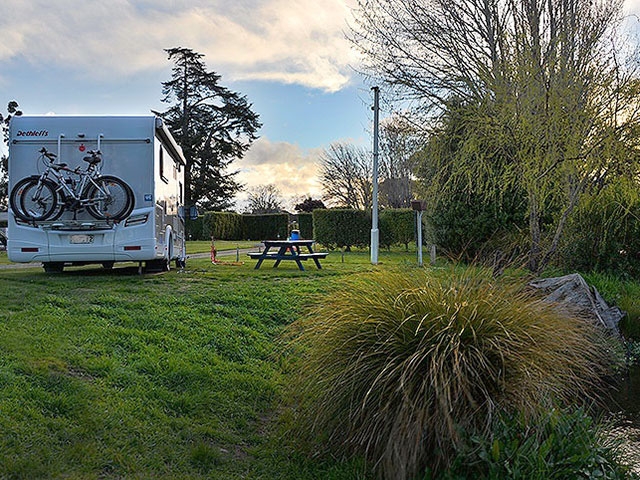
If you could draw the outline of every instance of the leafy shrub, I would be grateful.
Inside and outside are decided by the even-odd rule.
[[[311,213],[297,213],[297,219],[301,237],[306,239],[310,239],[314,238],[313,233],[313,217]]]
[[[410,209],[386,209],[380,212],[379,219],[380,244],[386,247],[396,244],[403,244],[408,250],[408,244],[416,241],[417,235],[416,228],[416,213]]]
[[[204,216],[204,231],[208,233],[208,238],[212,237],[217,240],[242,240],[242,216],[234,212],[207,212]]]
[[[188,240],[209,240],[210,237],[204,227],[204,216],[200,215],[196,220],[192,220],[188,218],[185,221],[186,231]]]
[[[565,244],[561,250],[560,261],[563,267],[570,270],[588,271],[595,270],[637,277],[640,273],[640,195],[636,181],[620,178],[600,191],[584,196],[573,215],[567,227]]]
[[[313,217],[314,235],[315,240],[324,245],[331,248],[340,248],[345,247],[348,249],[353,246],[361,246],[368,245],[370,241],[371,218],[369,213],[364,211],[351,209],[317,209],[312,212]]]
[[[536,415],[534,421],[519,415],[501,415],[494,422],[490,433],[471,438],[465,451],[456,458],[451,469],[441,475],[440,480],[465,479],[469,478],[498,480],[507,479],[514,480],[593,479],[612,480],[634,478],[625,464],[621,448],[623,441],[612,434],[610,428],[603,424],[597,424],[582,408],[571,411],[553,409]]]
[[[296,342],[306,353],[295,388],[302,393],[300,412],[300,432],[321,439],[331,450],[365,456],[385,478],[410,479],[427,467],[437,469],[446,465],[460,442],[460,431],[479,432],[489,428],[493,416],[501,410],[522,412],[530,416],[551,398],[566,402],[593,397],[595,389],[609,362],[608,346],[599,331],[579,320],[562,316],[513,285],[498,285],[476,270],[468,269],[432,278],[422,270],[372,273],[353,278],[340,290],[329,294],[305,318],[294,324],[292,331],[299,332]]]
[[[513,236],[513,233],[526,228],[526,207],[521,197],[512,192],[508,192],[500,200],[489,201],[483,196],[465,192],[452,192],[437,201],[429,215],[429,223],[433,230],[434,242],[450,256],[471,261],[483,256],[492,254],[492,244],[501,243]],[[503,251],[510,249],[510,245],[503,245],[499,249]]]
[[[261,241],[267,239],[274,239],[278,238],[285,239],[288,235],[288,214],[272,214],[250,215],[242,215],[243,235],[243,239],[248,240],[256,240]]]

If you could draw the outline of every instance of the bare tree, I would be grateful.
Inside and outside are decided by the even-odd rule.
[[[248,201],[248,206],[247,210],[251,213],[257,214],[276,213],[282,211],[283,201],[280,190],[274,184],[269,184],[267,185],[259,185],[249,190]]]
[[[359,209],[371,208],[372,202],[372,171],[371,158],[366,150],[352,144],[342,143],[332,143],[323,153],[320,158],[320,179],[324,193],[323,198],[332,205],[348,208]]]
[[[421,144],[418,130],[407,118],[399,115],[395,115],[382,122],[380,130],[380,175],[381,181],[380,185],[381,205],[391,208],[408,208],[413,197],[413,185],[414,155],[418,150]]]
[[[639,145],[640,105],[637,58],[622,59],[616,32],[622,12],[622,0],[441,0],[359,0],[351,39],[365,59],[365,71],[388,86],[405,100],[416,100],[421,111],[431,116],[433,126],[453,101],[461,102],[474,128],[462,145],[469,155],[462,155],[450,178],[487,179],[487,159],[502,157],[505,168],[500,171],[501,178],[489,177],[485,190],[488,195],[496,195],[502,186],[517,183],[527,195],[530,241],[529,268],[539,272],[556,252],[568,218],[584,192],[592,185],[621,170],[636,169]],[[440,190],[449,179],[441,179]]]

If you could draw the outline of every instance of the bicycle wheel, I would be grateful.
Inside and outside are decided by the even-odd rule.
[[[56,187],[55,183],[49,180],[41,180],[37,177],[29,177],[31,178],[21,180],[13,189],[11,197],[11,206],[14,213],[20,218],[27,221],[43,221],[51,218],[54,213],[60,214],[56,209],[58,205]],[[19,208],[15,203],[19,197]]]
[[[122,180],[116,177],[106,175],[97,178],[86,188],[83,198],[87,200],[87,209],[94,218],[99,219],[121,220],[127,217],[133,209],[134,205],[134,197],[132,189]]]
[[[26,177],[17,182],[11,191],[9,197],[9,201],[11,209],[14,215],[18,218],[24,220],[29,220],[29,219],[22,210],[20,199],[25,186],[33,181],[37,181],[38,177]]]

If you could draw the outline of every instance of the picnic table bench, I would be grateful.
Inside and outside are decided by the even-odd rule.
[[[301,262],[312,258],[318,269],[321,269],[320,259],[324,259],[329,254],[326,252],[314,252],[313,249],[314,240],[266,240],[262,242],[266,248],[261,252],[251,252],[247,254],[250,258],[258,260],[254,269],[259,269],[264,260],[275,260],[274,268],[278,267],[281,261],[295,261],[301,271],[305,271]],[[301,253],[301,247],[307,247],[308,253]]]

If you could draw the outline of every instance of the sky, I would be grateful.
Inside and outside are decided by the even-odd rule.
[[[349,142],[367,146],[371,143],[372,120],[370,87],[357,72],[358,58],[345,36],[352,19],[352,0],[0,0],[0,111],[4,112],[8,101],[16,99],[25,114],[148,114],[150,110],[164,111],[169,106],[162,103],[161,83],[170,79],[172,65],[167,59],[165,48],[186,47],[203,54],[207,68],[222,76],[221,84],[248,97],[263,124],[258,139],[244,157],[232,164],[240,172],[237,178],[249,188],[272,183],[279,188],[290,209],[292,200],[306,196],[320,198],[322,194],[317,178],[318,156],[333,142]],[[625,9],[629,14],[640,14],[640,0],[626,0]],[[237,198],[241,210],[246,201],[246,192]]]

